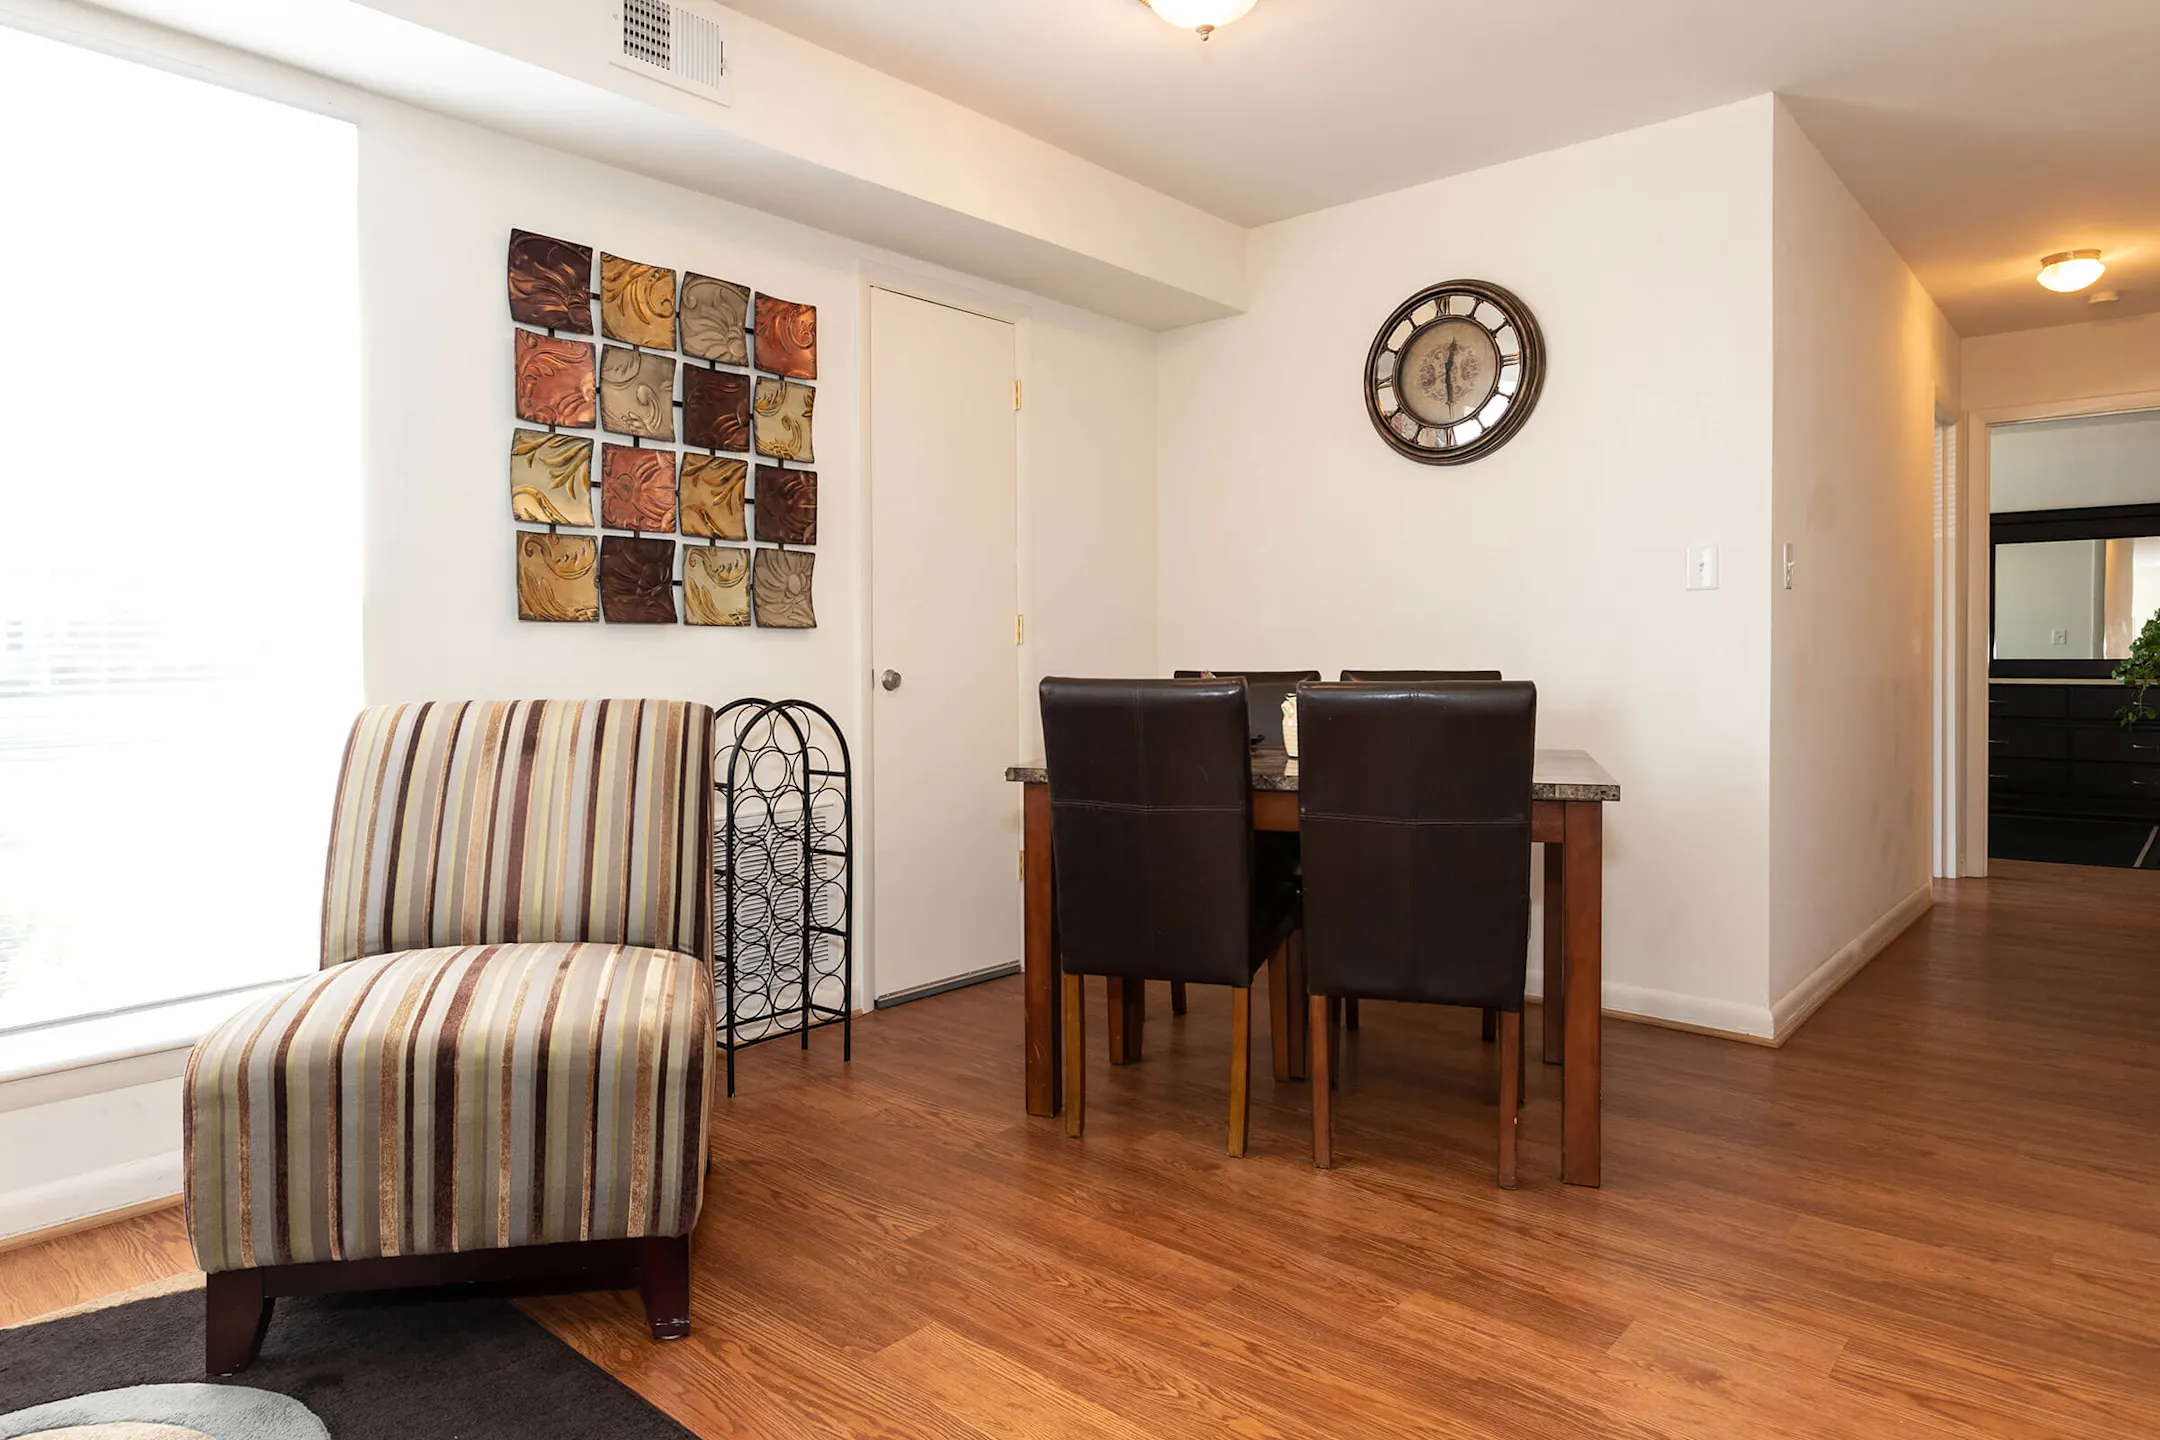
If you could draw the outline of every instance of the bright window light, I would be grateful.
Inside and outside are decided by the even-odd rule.
[[[324,849],[343,736],[361,696],[357,372],[356,135],[350,124],[0,27],[0,132],[23,142],[0,145],[1,273],[10,276],[0,389],[7,397],[7,459],[0,467],[0,1035],[61,1020],[232,990],[316,968]]]

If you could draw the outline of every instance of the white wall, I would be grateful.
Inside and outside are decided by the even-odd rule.
[[[2160,503],[2160,409],[2116,413],[1990,427],[1989,502],[1991,512],[2116,505]]]
[[[1782,1026],[1870,955],[1888,916],[1916,914],[1926,902],[1930,868],[1931,655],[1935,420],[1957,406],[1957,340],[1924,290],[1780,103],[1775,124],[1775,441],[1771,537],[1777,561],[1794,545],[1794,587],[1771,590],[1769,998]]]
[[[2160,313],[1965,339],[1961,345],[1961,387],[1964,406],[1974,412],[2160,391]]]
[[[128,1076],[109,1088],[48,1098],[26,1093],[28,1081],[0,1085],[0,1217],[0,1240],[178,1194],[182,1186],[181,1081],[177,1073],[132,1083]]]
[[[1721,1028],[1765,1033],[1771,401],[1771,99],[1763,98],[1283,222],[1254,232],[1248,313],[1162,337],[1159,418],[1161,645],[1157,667],[1496,667],[1539,684],[1541,745],[1588,749],[1621,780],[1625,799],[1608,809],[1605,953],[1608,1006]],[[1410,292],[1454,276],[1486,277],[1514,288],[1538,316],[1553,360],[1539,408],[1510,445],[1469,467],[1428,468],[1394,455],[1371,430],[1358,382],[1374,327]],[[1684,591],[1684,548],[1708,542],[1722,546],[1722,589]]]

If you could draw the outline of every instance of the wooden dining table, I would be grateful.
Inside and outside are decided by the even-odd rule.
[[[1562,1067],[1562,1180],[1575,1185],[1601,1184],[1601,1101],[1603,806],[1620,799],[1620,785],[1589,754],[1578,750],[1538,750],[1532,771],[1531,840],[1544,845],[1543,1060]],[[1024,786],[1024,1034],[1026,1110],[1030,1115],[1053,1116],[1061,1111],[1061,1010],[1048,773],[1040,764],[1008,767],[1005,779]],[[1300,828],[1297,761],[1279,749],[1260,748],[1253,757],[1253,821],[1256,831],[1295,832]],[[1110,1047],[1114,1064],[1138,1058],[1144,1015],[1141,986],[1112,980]]]

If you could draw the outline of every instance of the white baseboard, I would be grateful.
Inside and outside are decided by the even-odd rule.
[[[47,1229],[171,1196],[182,1189],[183,1155],[179,1149],[17,1190],[0,1193],[0,1238]]]
[[[1769,1038],[1773,1035],[1771,1011],[1767,1007],[1633,985],[1607,980],[1603,986],[1603,1008],[1607,1013],[1625,1015],[1700,1030],[1745,1037]]]
[[[1772,1037],[1782,1045],[1822,1004],[1913,923],[1933,907],[1933,881],[1921,885],[1874,922],[1862,934],[1833,954],[1770,1008]]]

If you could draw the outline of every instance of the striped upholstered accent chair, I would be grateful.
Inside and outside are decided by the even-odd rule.
[[[690,1237],[701,1207],[711,1101],[713,1028],[709,796],[713,713],[702,705],[654,701],[412,703],[366,710],[344,752],[326,870],[320,973],[228,1020],[193,1049],[185,1077],[186,1214],[196,1258],[207,1275],[207,1369],[220,1375],[246,1367],[260,1346],[276,1296],[485,1280],[557,1281],[639,1288],[656,1339],[688,1334]]]

